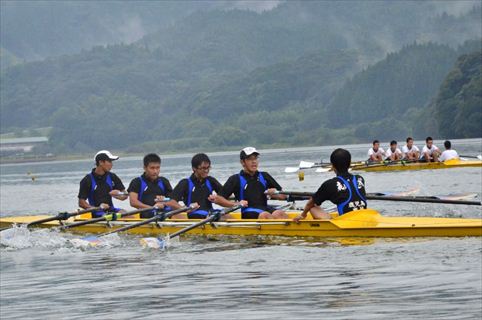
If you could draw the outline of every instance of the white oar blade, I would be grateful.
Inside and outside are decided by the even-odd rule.
[[[304,161],[300,161],[299,168],[302,169],[312,168],[315,164],[316,163]]]
[[[482,160],[482,155],[479,155],[476,157],[480,160]]]
[[[298,171],[300,169],[297,167],[286,167],[285,169],[285,173],[294,173]]]
[[[328,167],[324,167],[326,168],[318,168],[317,167],[316,172],[321,173],[325,173],[330,171],[332,169]]]
[[[141,245],[145,248],[147,248],[163,250],[168,246],[168,241],[167,241],[164,239],[163,239],[152,237],[141,238],[140,241]]]

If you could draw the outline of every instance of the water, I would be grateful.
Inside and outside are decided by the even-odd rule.
[[[227,319],[318,319],[322,318],[337,319],[479,319],[482,312],[482,238],[367,239],[361,242],[338,241],[334,239],[303,239],[278,237],[224,238],[185,237],[175,242],[164,252],[142,249],[137,238],[124,235],[112,237],[106,246],[85,249],[73,247],[68,240],[78,236],[46,230],[29,231],[19,228],[10,242],[0,247],[0,319],[32,318],[41,319],[160,319]],[[92,160],[1,166],[0,214],[4,216],[49,213],[75,209],[79,181],[91,168]],[[415,186],[420,187],[419,195],[447,194],[453,192],[478,192],[480,200],[482,171],[479,167],[433,171],[378,173],[364,173],[368,192],[409,190]],[[262,150],[261,169],[268,171],[288,190],[312,191],[333,174],[305,171],[305,181],[299,182],[296,174],[284,174],[284,167],[296,165],[300,160],[319,161],[321,156],[326,162],[333,147]],[[414,203],[380,202],[371,201],[370,206],[388,215],[482,217],[481,207]],[[163,157],[162,172],[173,184],[190,173],[190,155]],[[239,169],[238,153],[212,154],[213,167],[212,174],[222,182]],[[130,180],[141,173],[141,158],[124,158],[114,163],[114,170],[127,186]],[[482,139],[453,141],[460,154],[481,154]],[[355,160],[364,158],[368,146],[348,146]],[[126,202],[116,202],[120,206],[130,209]]]

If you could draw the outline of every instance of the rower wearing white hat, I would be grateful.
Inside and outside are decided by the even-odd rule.
[[[215,201],[218,204],[225,207],[231,207],[239,204],[243,205],[242,211],[242,219],[288,219],[287,214],[282,210],[277,210],[267,204],[267,195],[274,199],[282,200],[286,199],[286,195],[274,195],[275,191],[283,189],[269,173],[258,171],[259,159],[258,157],[260,153],[253,147],[246,147],[240,151],[240,162],[243,168],[239,173],[231,176],[224,185]],[[233,194],[238,202],[226,200]]]
[[[97,152],[94,158],[96,166],[94,169],[81,180],[78,197],[80,207],[86,209],[99,206],[105,209],[102,211],[97,211],[92,213],[93,217],[103,216],[107,212],[119,212],[120,208],[115,208],[112,201],[112,196],[119,200],[123,200],[127,199],[127,195],[125,193],[125,188],[122,182],[118,176],[111,172],[113,166],[112,162],[120,158],[107,150],[102,150]]]

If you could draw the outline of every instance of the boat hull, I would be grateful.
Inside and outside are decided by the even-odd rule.
[[[260,236],[318,237],[449,237],[482,236],[482,219],[443,218],[421,217],[390,217],[382,216],[374,210],[368,209],[346,214],[340,217],[336,217],[330,220],[316,220],[308,219],[295,224],[292,220],[250,220],[233,219],[225,222],[218,222],[199,227],[189,231],[189,234],[210,235]],[[128,230],[127,233],[145,236],[150,235],[160,235],[173,233],[200,220],[168,220],[158,223],[151,223],[143,226]],[[69,230],[71,232],[89,234],[103,233],[140,220],[136,219],[128,219],[120,221],[97,223],[77,227]],[[48,216],[25,216],[23,217],[0,218],[0,226],[4,228],[16,224],[25,224]],[[37,226],[45,228],[59,227],[59,221],[51,221]],[[294,217],[298,213],[290,213],[290,217]],[[75,220],[68,220],[66,224],[73,222]]]
[[[397,171],[408,170],[429,170],[448,169],[452,168],[475,167],[482,167],[482,160],[464,160],[455,159],[442,162],[427,162],[407,163],[403,164],[399,163],[395,164],[385,164],[387,165],[379,164],[355,165],[350,169],[354,170],[372,172]]]

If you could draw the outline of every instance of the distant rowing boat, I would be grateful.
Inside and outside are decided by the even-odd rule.
[[[440,169],[458,168],[465,167],[482,167],[482,160],[467,160],[454,159],[443,162],[397,162],[384,164],[380,163],[366,164],[358,164],[351,167],[352,170],[357,170],[370,172],[389,171],[412,170]]]
[[[369,209],[351,212],[339,217],[335,213],[332,220],[313,220],[309,218],[298,223],[294,223],[291,219],[296,216],[299,212],[289,212],[290,219],[284,220],[256,220],[252,219],[240,220],[240,213],[231,213],[236,218],[223,222],[217,222],[194,229],[188,233],[204,235],[227,235],[248,236],[252,235],[275,236],[322,237],[449,237],[482,236],[482,219],[445,218],[423,217],[389,217],[380,215],[377,211]],[[199,221],[200,220],[167,220],[161,222],[148,224],[128,231],[130,233],[140,235],[151,235],[170,234]],[[124,220],[98,223],[80,226],[70,231],[81,233],[101,233],[139,221],[138,217]],[[26,224],[30,222],[48,217],[49,216],[19,216],[0,218],[0,224],[2,228],[9,227],[13,224]],[[60,226],[58,220],[38,225],[38,227],[48,228]],[[80,216],[80,220],[90,219],[90,214]],[[69,219],[66,224],[72,223],[74,219]]]

